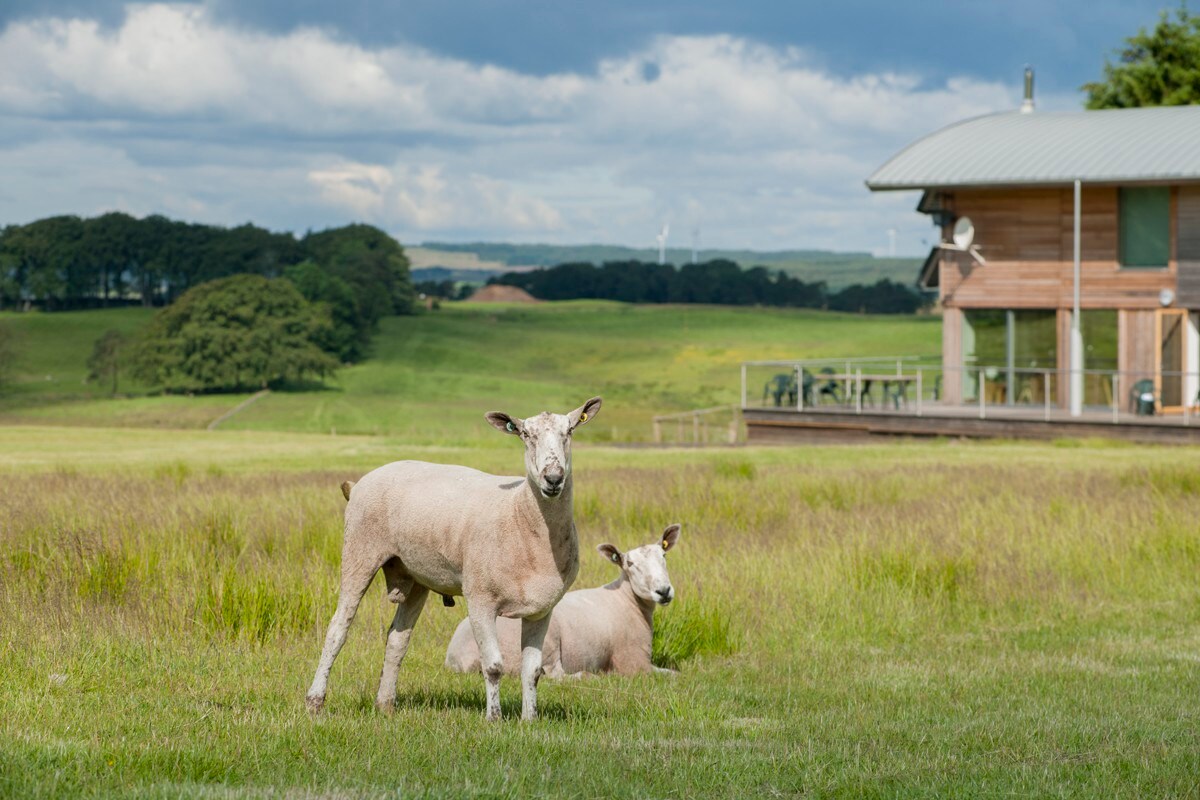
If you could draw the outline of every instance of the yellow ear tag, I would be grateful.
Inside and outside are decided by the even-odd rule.
[[[580,423],[586,422],[588,418],[588,416],[586,412],[582,412],[580,418]]]
[[[669,545],[667,541],[667,540],[664,539],[661,544],[664,551],[666,551],[669,549]]]

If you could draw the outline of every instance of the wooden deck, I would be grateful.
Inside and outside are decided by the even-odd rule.
[[[843,406],[820,406],[799,411],[786,408],[742,408],[749,443],[842,443],[876,441],[888,436],[1034,439],[1045,440],[1087,437],[1165,444],[1200,444],[1200,416],[1138,416],[1122,413],[1114,424],[1112,412],[1086,412],[1076,419],[1056,408],[1048,421],[1042,408],[988,407],[985,418],[980,419],[978,406],[949,406],[926,403],[920,417],[911,411],[895,411],[866,408],[861,414]]]

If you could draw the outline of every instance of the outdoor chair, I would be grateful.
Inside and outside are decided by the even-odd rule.
[[[820,374],[826,378],[817,389],[817,399],[820,400],[825,397],[830,397],[837,404],[841,404],[841,395],[839,386],[837,381],[831,378],[836,373],[831,367],[825,367],[820,370]]]
[[[787,397],[789,406],[795,406],[797,397],[796,377],[794,373],[779,373],[768,380],[764,386],[763,399],[764,406],[769,395],[773,398],[775,407],[781,407],[785,396]]]
[[[1150,379],[1144,379],[1136,382],[1130,391],[1130,404],[1136,415],[1151,415],[1155,413],[1157,399],[1154,390],[1154,382]]]
[[[907,384],[903,381],[884,381],[882,386],[883,404],[886,408],[890,401],[894,410],[899,410],[902,404],[907,405]]]

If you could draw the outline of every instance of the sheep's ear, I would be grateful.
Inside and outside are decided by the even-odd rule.
[[[512,417],[506,413],[493,411],[485,414],[485,419],[496,429],[509,434],[518,435],[523,431],[523,420]]]
[[[595,416],[600,409],[602,401],[600,397],[593,397],[586,402],[580,407],[569,413],[569,418],[570,426],[572,430],[584,424]]]
[[[661,544],[664,552],[672,549],[677,543],[681,529],[680,524],[676,523],[669,526],[664,530]]]
[[[608,560],[618,565],[622,564],[622,554],[618,548],[611,544],[605,543],[597,546],[597,550]]]

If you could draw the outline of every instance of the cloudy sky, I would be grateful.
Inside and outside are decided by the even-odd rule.
[[[1081,83],[1100,77],[1104,58],[1138,27],[1154,25],[1161,2],[986,0],[920,4],[880,0],[812,3],[795,0],[610,0],[589,4],[542,0],[229,0],[144,4],[89,0],[4,0],[0,5],[0,224],[18,223],[57,213],[94,214],[113,209],[222,224],[247,222],[300,232],[355,221],[372,222],[406,242],[478,240],[651,245],[661,222],[670,220],[673,244],[687,245],[698,227],[702,245],[764,249],[809,247],[887,252],[889,228],[896,229],[899,254],[919,254],[932,231],[909,194],[871,195],[863,179],[908,141],[956,120],[1019,105],[1023,64],[1036,66],[1039,109],[1078,109]]]

